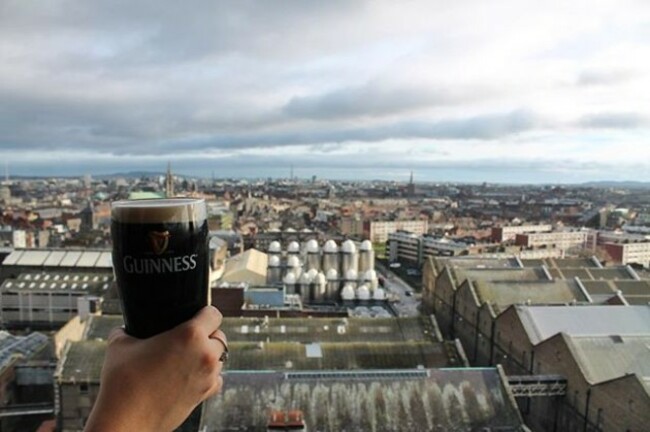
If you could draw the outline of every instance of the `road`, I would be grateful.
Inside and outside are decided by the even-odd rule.
[[[415,292],[408,284],[380,263],[376,262],[375,266],[378,273],[380,273],[385,279],[385,288],[389,297],[391,296],[399,300],[393,304],[400,316],[416,316],[420,314],[418,308],[420,304],[419,296]],[[412,293],[410,296],[406,294],[408,292]]]

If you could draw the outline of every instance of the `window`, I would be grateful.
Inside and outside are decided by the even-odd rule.
[[[80,394],[84,395],[88,394],[88,392],[89,388],[87,383],[81,383],[79,388],[80,392]]]

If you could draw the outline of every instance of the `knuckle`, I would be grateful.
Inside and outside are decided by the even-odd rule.
[[[201,366],[209,371],[211,371],[216,368],[219,362],[217,355],[212,352],[206,351],[201,354],[200,359]]]
[[[189,343],[195,342],[200,339],[201,335],[201,330],[194,322],[190,322],[183,326],[181,330],[180,335],[184,342]]]

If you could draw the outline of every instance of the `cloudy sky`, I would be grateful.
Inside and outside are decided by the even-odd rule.
[[[168,159],[177,172],[204,176],[287,177],[292,163],[296,175],[306,177],[407,179],[410,169],[422,181],[575,182],[602,180],[650,180],[650,4],[647,0],[581,1],[284,1],[144,1],[0,0],[0,157],[14,174],[96,174],[142,170],[164,170]]]

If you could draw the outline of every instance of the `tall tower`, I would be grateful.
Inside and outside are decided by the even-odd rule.
[[[407,190],[407,194],[410,198],[411,197],[415,195],[415,185],[413,181],[413,171],[411,171],[410,174],[410,179]]]
[[[168,164],[165,182],[165,190],[167,198],[170,198],[174,196],[174,187],[173,176],[171,170],[171,164],[169,161]]]

